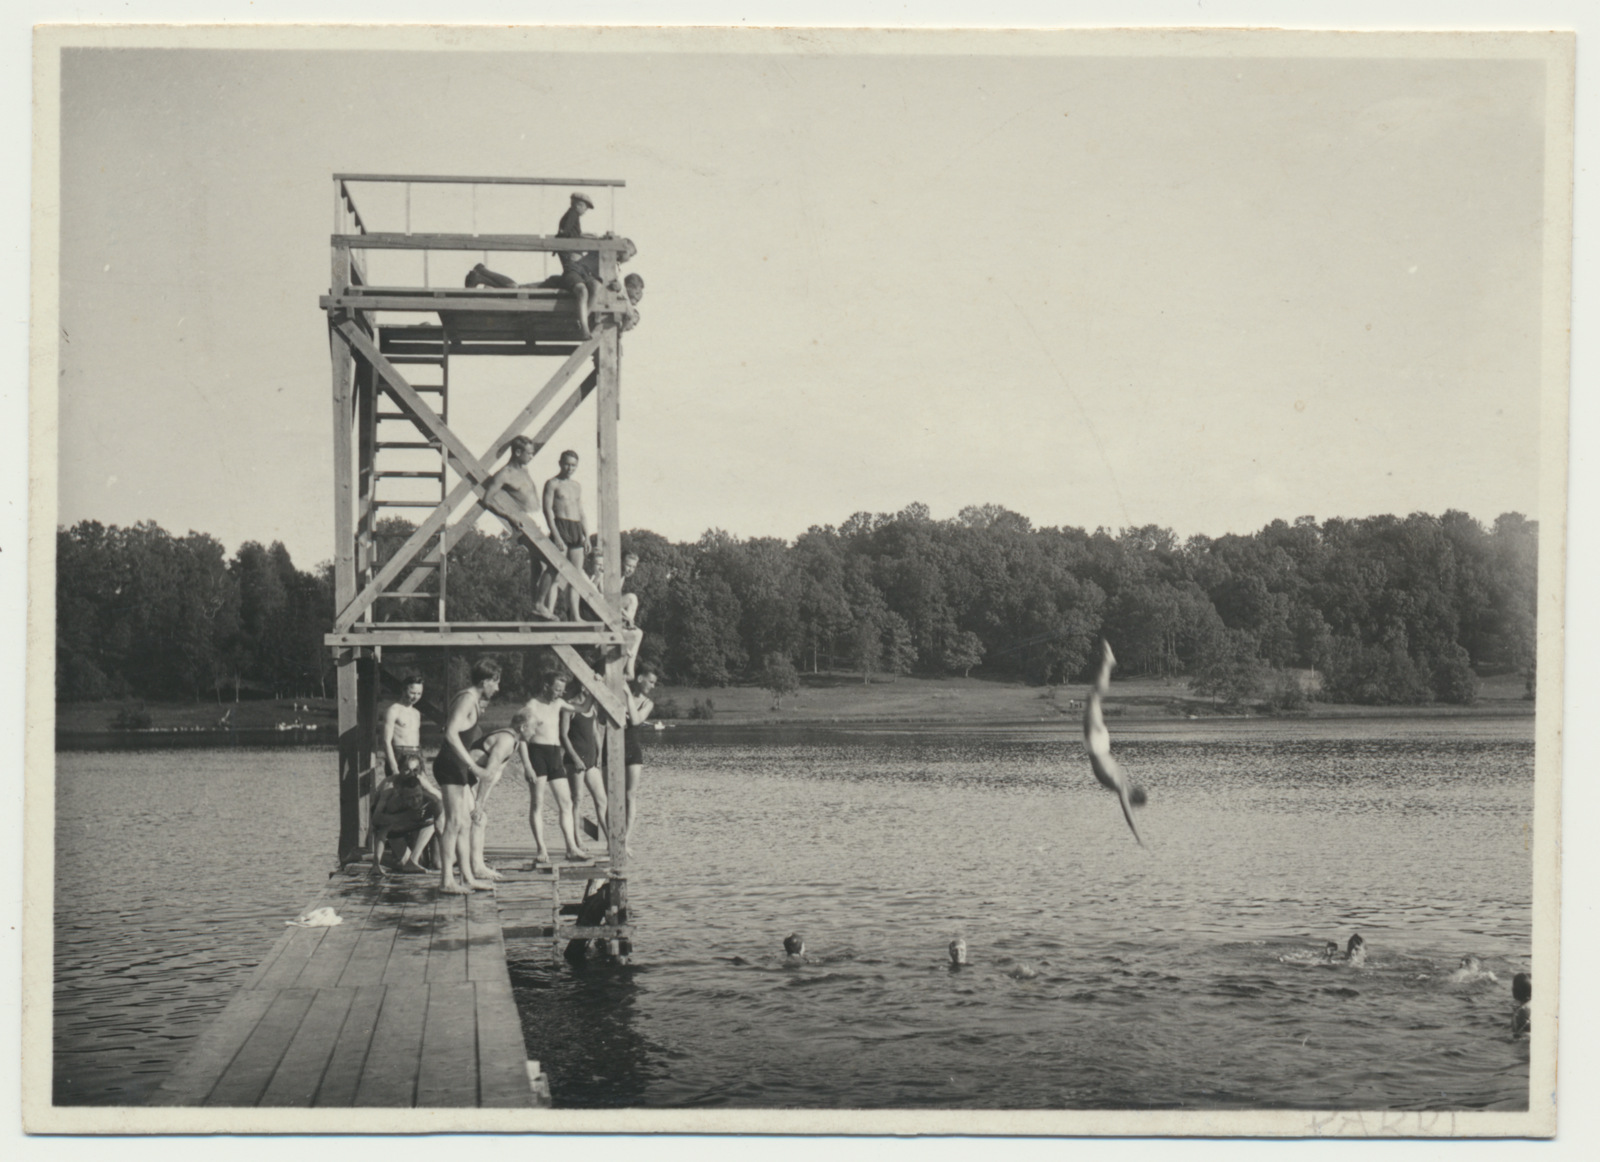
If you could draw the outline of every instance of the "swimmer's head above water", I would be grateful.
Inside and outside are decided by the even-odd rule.
[[[962,966],[968,964],[968,948],[963,936],[958,935],[949,943],[948,950],[952,966]]]
[[[1358,965],[1363,963],[1366,955],[1365,942],[1357,932],[1350,937],[1344,956],[1347,962]]]
[[[1518,973],[1513,976],[1512,989],[1513,999],[1519,1004],[1528,1004],[1531,1000],[1532,993],[1531,974],[1525,973]]]
[[[1481,972],[1481,961],[1474,955],[1468,954],[1462,956],[1458,964],[1458,972],[1475,974]]]
[[[803,937],[797,933],[792,933],[783,940],[784,953],[789,956],[799,956],[804,954],[805,946]]]

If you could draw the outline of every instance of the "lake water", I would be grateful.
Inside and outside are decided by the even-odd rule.
[[[669,730],[650,752],[630,889],[638,932],[633,968],[574,970],[541,941],[508,943],[529,1053],[545,1064],[558,1106],[957,1108],[1527,1108],[1528,1042],[1509,1038],[1510,974],[1530,967],[1532,723],[1379,721],[1113,726],[1119,756],[1151,795],[1138,820],[1148,846],[1134,844],[1113,797],[1096,787],[1070,730]],[[57,1103],[141,1102],[323,882],[338,829],[331,751],[274,749],[58,755],[55,1095]],[[526,791],[508,780],[496,793],[490,843],[525,843]],[[1343,940],[1360,930],[1371,952],[1363,968],[1311,964],[1324,939]],[[1495,979],[1451,979],[1464,953],[1476,954]],[[779,943],[792,930],[806,937],[806,962],[784,964]],[[952,972],[944,948],[960,932],[973,964]]]

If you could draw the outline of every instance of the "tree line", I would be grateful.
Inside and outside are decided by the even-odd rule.
[[[1195,691],[1230,701],[1265,696],[1293,704],[1306,690],[1296,671],[1316,671],[1327,699],[1371,704],[1473,701],[1481,674],[1513,672],[1533,678],[1538,524],[1511,512],[1486,527],[1462,512],[1273,522],[1254,534],[1181,539],[1156,525],[1120,530],[1034,527],[1026,517],[996,505],[969,507],[952,519],[934,520],[922,504],[892,514],[857,513],[840,526],[813,527],[793,541],[707,532],[694,542],[676,543],[646,529],[624,533],[623,544],[640,558],[627,587],[639,595],[644,654],[673,682],[706,687],[753,680],[779,688],[792,672],[850,671],[861,678],[980,673],[1045,684],[1081,680],[1100,635],[1113,641],[1124,673],[1188,679]],[[300,572],[281,545],[245,544],[232,559],[204,533],[177,538],[148,523],[122,529],[86,522],[58,532],[58,697],[203,697],[248,687],[288,695],[326,692],[332,666],[321,640],[333,614],[329,569]],[[520,621],[532,616],[528,553],[513,537],[473,530],[452,551],[445,584],[452,621]],[[381,602],[381,620],[423,620],[433,616],[436,576],[413,599]],[[392,519],[379,526],[379,561],[409,536],[412,525]],[[524,659],[509,656],[508,686],[518,687]]]

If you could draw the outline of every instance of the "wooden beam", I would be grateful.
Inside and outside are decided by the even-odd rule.
[[[481,499],[487,487],[468,477],[459,482],[358,595],[348,602],[335,602],[338,613],[333,629],[337,632],[344,632],[356,621],[386,587],[429,543],[437,532],[446,525],[455,509],[473,493]],[[568,358],[540,391],[507,427],[488,453],[490,457],[511,438],[519,434],[593,351],[598,341],[592,340],[583,345]]]
[[[356,593],[355,409],[354,359],[348,343],[330,315],[330,352],[332,379],[335,609],[347,603]],[[336,656],[336,683],[338,699],[338,758],[339,820],[338,856],[341,863],[356,855],[366,828],[367,804],[362,788],[359,686],[355,652],[345,648]],[[348,247],[333,247],[330,276],[337,287],[350,279],[351,256]],[[345,320],[344,324],[359,333],[357,324]]]
[[[598,332],[601,342],[596,359],[598,390],[596,407],[597,427],[597,498],[602,557],[606,565],[604,578],[607,600],[620,605],[621,576],[618,441],[620,332],[614,323],[605,323]],[[627,725],[625,714],[605,730],[607,745],[603,777],[608,797],[607,842],[613,866],[623,873],[627,868],[626,827],[626,783],[622,729]],[[607,654],[604,680],[614,699],[626,708],[629,695],[624,674],[623,651]],[[613,887],[613,900],[617,907],[626,908],[625,881]]]
[[[470,251],[569,252],[597,252],[631,256],[637,252],[631,240],[621,236],[572,238],[523,234],[490,234],[374,232],[373,233],[332,235],[332,242],[358,251],[366,249],[416,249]]]
[[[444,531],[441,545],[434,545],[394,591],[403,595],[412,593],[433,573],[442,552],[448,552],[472,526],[481,512],[487,511],[478,503],[462,520]],[[533,438],[536,456],[547,446],[555,433],[592,391],[597,381],[597,373],[592,372],[556,411]],[[512,436],[519,434],[528,421],[519,415],[518,419],[494,447],[501,447]]]
[[[349,322],[341,322],[337,329],[358,353],[372,365],[384,382],[391,396],[424,432],[436,438],[456,463],[459,473],[485,491],[492,474],[410,386],[403,376],[379,351],[370,338]],[[517,525],[554,570],[612,630],[621,633],[624,627],[615,607],[607,603],[587,576],[566,557],[533,523],[530,514],[517,515]]]
[[[337,649],[374,646],[391,648],[434,647],[445,646],[495,648],[529,648],[564,645],[614,647],[624,644],[619,635],[606,631],[596,622],[591,629],[569,629],[539,630],[539,623],[531,623],[528,630],[491,630],[485,631],[454,629],[445,631],[409,630],[392,630],[381,628],[384,623],[373,623],[380,628],[358,632],[330,633],[324,635],[324,644]]]
[[[332,178],[338,182],[404,183],[425,184],[510,185],[600,187],[624,188],[627,182],[621,179],[568,178],[547,178],[488,176],[335,173]]]
[[[476,297],[467,292],[428,293],[419,289],[410,295],[377,295],[364,293],[323,296],[318,301],[324,310],[382,310],[407,312],[449,310],[494,313],[517,313],[539,315],[572,313],[572,298],[527,298],[523,299]]]
[[[621,699],[601,675],[596,673],[582,658],[570,644],[553,644],[553,648],[569,670],[592,695],[614,724],[621,724],[625,719],[625,701]]]

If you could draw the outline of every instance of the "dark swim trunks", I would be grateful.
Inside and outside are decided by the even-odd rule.
[[[643,765],[643,752],[638,727],[632,726],[625,726],[624,733],[625,766],[636,766]]]
[[[565,778],[565,772],[563,764],[563,748],[557,745],[530,743],[528,749],[533,766],[533,775],[537,779]]]
[[[447,742],[436,755],[433,766],[434,776],[440,785],[475,786],[478,780],[475,772],[469,768],[463,768]],[[482,726],[475,724],[461,735],[461,740],[465,748],[470,750],[483,734]]]
[[[586,538],[581,522],[557,517],[556,522],[556,529],[559,539],[569,548],[581,548],[586,547]]]

